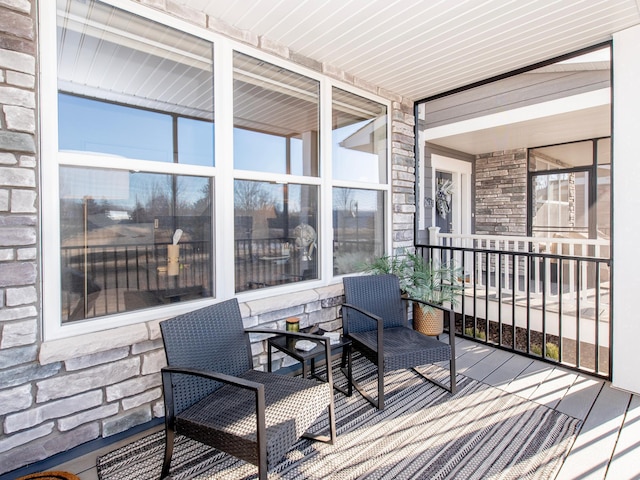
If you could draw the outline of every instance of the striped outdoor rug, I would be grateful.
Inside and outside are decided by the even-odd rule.
[[[337,443],[332,445],[301,439],[269,474],[269,479],[503,479],[543,479],[554,478],[577,434],[580,421],[546,407],[463,376],[458,376],[458,393],[452,395],[426,381],[414,372],[406,369],[386,376],[385,411],[377,411],[356,392],[349,398],[336,393]],[[257,467],[188,439],[178,437],[172,463],[172,479],[245,479],[257,477]],[[139,480],[159,478],[164,448],[164,433],[158,432],[97,458],[98,477],[102,480]],[[367,361],[359,360],[354,363],[354,374],[359,376],[371,368]],[[439,375],[447,374],[433,366],[427,369]],[[319,428],[325,428],[323,421],[318,423]]]

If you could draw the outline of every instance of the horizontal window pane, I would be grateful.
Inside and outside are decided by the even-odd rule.
[[[360,271],[365,263],[384,254],[385,249],[384,240],[384,192],[378,191],[347,188],[333,188],[333,203],[334,259],[333,266],[335,275],[345,274]]]
[[[60,174],[62,321],[68,322],[204,297],[212,296],[212,256],[211,179],[201,177],[70,167],[61,167]]]
[[[594,143],[590,139],[589,141],[569,143],[567,144],[536,148],[530,150],[530,160],[529,158],[530,171],[546,171],[570,169],[576,167],[593,165],[594,161]]]
[[[213,46],[210,42],[96,1],[71,2],[58,0],[58,38],[59,142],[60,149],[103,153],[138,159],[213,166]],[[196,128],[190,121],[200,122]]]
[[[280,184],[256,181],[235,180],[235,283],[237,292],[318,278],[318,187],[298,184]]]
[[[318,156],[319,104],[319,82],[277,66],[234,51],[234,165],[237,169],[310,176],[319,176]]]
[[[59,149],[65,150],[93,152],[137,159],[164,162],[173,162],[172,117],[165,114],[68,95],[59,94]]]
[[[333,162],[333,179],[380,183],[387,183],[387,111],[386,106],[342,90],[333,87],[332,118],[333,142],[332,154]]]

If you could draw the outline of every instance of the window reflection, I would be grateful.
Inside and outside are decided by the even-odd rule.
[[[318,177],[319,173],[318,155],[319,107],[319,82],[283,68],[234,51],[234,165],[236,169]]]
[[[383,183],[387,181],[387,121],[386,106],[333,87],[332,118],[333,142],[332,156],[333,160],[333,179],[377,183]]]
[[[211,179],[199,177],[70,167],[61,167],[60,173],[62,317],[63,323],[191,299],[211,296],[212,288],[211,263],[212,241],[211,196]]]
[[[266,182],[243,180],[236,180],[234,193],[235,199],[235,279],[237,292],[318,278],[317,268],[319,251],[318,228],[318,186],[295,184],[278,184]]]
[[[213,91],[213,45],[208,41],[96,1],[77,1],[57,0],[58,56],[59,149],[94,152],[144,160],[213,166],[213,128],[214,114]]]
[[[333,188],[334,274],[338,275],[359,271],[364,263],[382,255],[384,251],[384,192],[372,190],[365,190],[349,188]]]
[[[59,150],[93,152],[135,159],[206,166],[212,166],[214,155],[214,130],[212,122],[179,116],[167,113],[147,110],[60,93],[58,97],[59,127]]]

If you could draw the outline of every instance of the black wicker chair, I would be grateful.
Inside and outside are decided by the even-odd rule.
[[[258,466],[259,478],[266,479],[268,469],[278,462],[297,440],[302,436],[333,443],[336,436],[331,368],[326,383],[313,380],[254,370],[248,331],[244,330],[240,311],[236,298],[160,322],[168,366],[162,369],[162,376],[166,417],[165,421],[166,443],[161,478],[168,476],[173,449],[175,432],[213,447]],[[330,435],[308,435],[304,433],[327,408]],[[328,359],[330,354],[329,340],[305,334],[291,334],[324,342]],[[254,329],[250,332],[271,333],[275,331]]]
[[[361,385],[355,379],[353,384],[366,399],[379,409],[384,409],[384,373],[391,371],[446,361],[450,361],[450,386],[427,377],[416,370],[421,376],[454,394],[456,389],[454,312],[442,306],[402,297],[398,279],[394,274],[347,277],[343,278],[345,302],[342,306],[343,334],[352,340],[354,349],[359,351],[378,367],[378,395],[377,400],[365,392]],[[415,301],[426,304],[448,313],[449,344],[417,332],[408,326],[407,306]]]

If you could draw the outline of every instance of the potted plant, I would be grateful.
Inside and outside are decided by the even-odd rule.
[[[410,285],[413,281],[413,265],[406,254],[402,256],[396,255],[376,257],[370,261],[360,265],[360,270],[370,274],[378,275],[387,274],[393,274],[398,277],[401,289],[403,293],[407,292]]]
[[[412,275],[406,290],[410,298],[440,305],[449,304],[453,309],[459,302],[459,296],[463,293],[464,287],[461,281],[462,273],[462,268],[456,266],[455,261],[451,261],[440,263],[425,259],[420,255],[409,253],[406,260],[412,265]],[[439,336],[443,331],[443,311],[418,302],[414,302],[413,319],[414,329],[430,336]]]
[[[438,263],[411,252],[406,252],[401,256],[387,256],[377,257],[363,266],[362,270],[370,274],[395,274],[399,279],[401,290],[410,298],[440,305],[449,304],[453,307],[457,305],[464,288],[460,279],[462,275],[462,269],[456,266],[454,261],[443,263]],[[414,301],[413,323],[415,329],[429,336],[437,336],[443,332],[443,324],[442,311]]]

